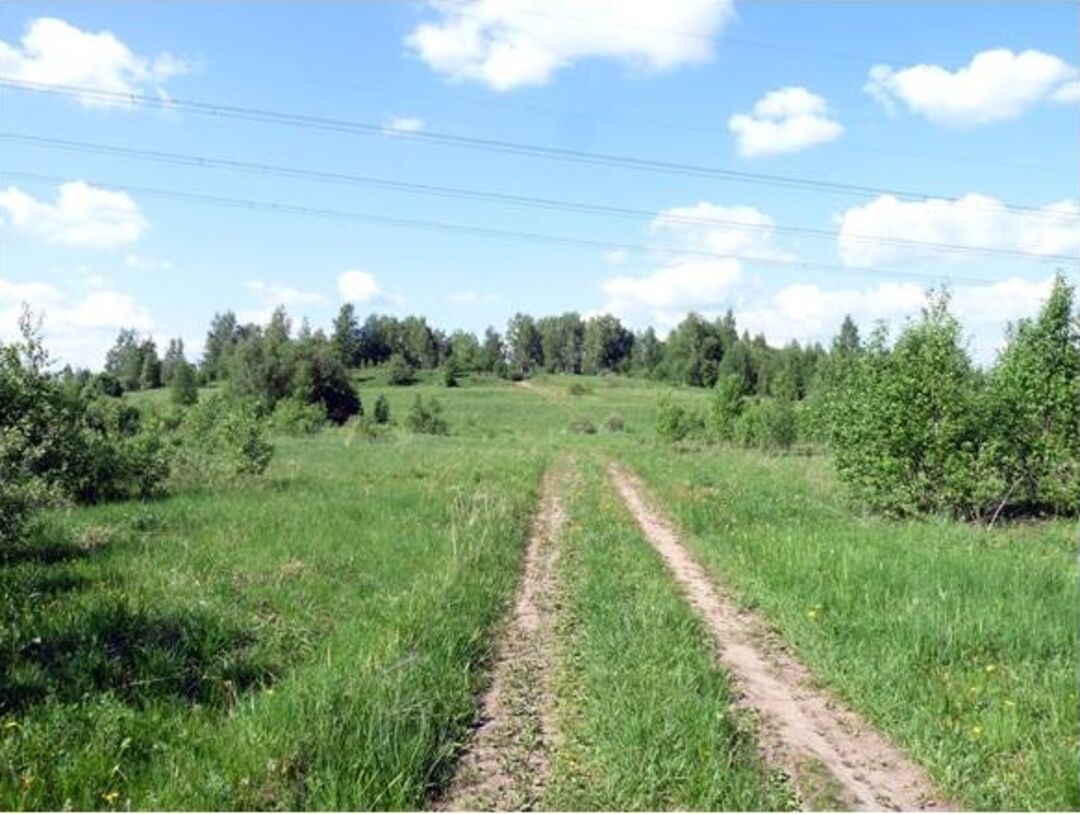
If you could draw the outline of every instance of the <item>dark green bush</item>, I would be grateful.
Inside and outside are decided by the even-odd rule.
[[[617,415],[610,415],[605,422],[605,427],[608,432],[623,432],[625,429],[625,423],[621,417]]]
[[[571,421],[570,428],[571,432],[578,434],[592,435],[597,433],[597,427],[591,420],[584,418]]]
[[[390,420],[390,406],[389,401],[384,394],[379,394],[376,399],[374,405],[374,421],[378,424],[388,424]]]

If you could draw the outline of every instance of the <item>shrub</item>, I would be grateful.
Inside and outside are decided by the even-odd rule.
[[[321,403],[310,404],[296,397],[292,397],[280,401],[273,412],[271,419],[271,425],[276,431],[289,435],[301,436],[314,434],[320,431],[325,425],[328,419],[325,409]]]
[[[1080,505],[1080,336],[1072,321],[1074,292],[1059,273],[1046,303],[1035,321],[1023,320],[1014,328],[989,380],[987,396],[987,420],[993,435],[984,451],[984,458],[1000,476],[1002,491],[997,507],[1009,502],[1032,508],[1045,508],[1058,513],[1075,513]]]
[[[70,459],[61,479],[66,492],[78,502],[91,503],[135,497],[148,498],[161,494],[170,470],[170,452],[165,443],[161,427],[151,419],[149,427],[144,427],[144,418],[135,407],[119,399],[103,397],[88,402],[82,415],[81,444],[76,454]]]
[[[363,413],[361,400],[350,379],[346,368],[330,344],[325,341],[310,340],[298,345],[291,391],[293,397],[312,405],[321,405],[325,418],[339,425],[344,424],[351,416]]]
[[[581,396],[591,393],[591,389],[583,383],[578,381],[574,381],[568,386],[567,391],[570,396]]]
[[[411,432],[425,434],[444,435],[448,434],[448,424],[442,417],[442,405],[433,397],[426,404],[418,393],[406,418],[406,425]]]
[[[384,394],[379,394],[376,399],[374,405],[374,421],[378,424],[388,424],[391,416],[390,411],[390,406],[389,401]]]
[[[852,360],[851,365],[828,400],[827,433],[839,476],[858,498],[874,509],[894,515],[923,511],[975,516],[1001,485],[986,477],[991,471],[979,452],[986,424],[979,401],[979,383],[960,341],[960,326],[948,311],[948,298],[939,295],[924,312],[921,320],[905,328],[892,349],[886,347],[884,329],[875,332],[867,349]]]
[[[625,429],[625,424],[622,418],[617,415],[610,415],[605,422],[605,427],[608,432],[623,432]]]
[[[180,406],[190,406],[198,402],[198,388],[196,372],[193,365],[182,360],[177,362],[170,375],[170,397],[173,404]]]
[[[657,435],[663,440],[674,442],[701,434],[705,423],[699,415],[676,403],[669,396],[665,395],[659,399],[656,422]]]
[[[707,417],[707,428],[710,436],[715,439],[729,441],[734,439],[736,434],[736,424],[744,410],[744,401],[742,381],[735,375],[728,374],[722,376],[717,380],[712,396]]]
[[[785,399],[769,399],[755,402],[740,413],[733,426],[734,437],[745,446],[768,450],[790,448],[797,439],[797,420],[793,404]]]
[[[199,483],[225,482],[240,477],[261,474],[268,467],[274,449],[267,437],[266,422],[254,400],[241,399],[224,394],[214,394],[188,410],[177,433],[176,476],[178,480]]]
[[[571,432],[578,434],[592,435],[597,433],[597,429],[595,424],[590,419],[580,419],[574,420],[570,425]]]
[[[443,381],[446,388],[455,388],[459,386],[458,375],[455,364],[451,361],[446,364],[443,369]]]
[[[405,386],[413,384],[416,380],[416,374],[413,366],[401,353],[396,353],[390,359],[388,366],[388,381],[390,385],[397,386]]]

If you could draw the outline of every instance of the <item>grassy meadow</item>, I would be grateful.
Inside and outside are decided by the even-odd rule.
[[[192,488],[166,499],[75,509],[50,515],[33,550],[0,564],[0,807],[9,808],[426,808],[445,785],[474,718],[493,644],[512,596],[542,473],[560,455],[576,460],[559,572],[561,602],[555,707],[560,733],[545,804],[559,808],[787,809],[798,802],[756,756],[752,726],[730,712],[728,679],[715,663],[709,639],[603,477],[603,462],[617,458],[642,476],[704,567],[746,605],[758,609],[822,681],[901,745],[962,807],[1015,809],[1079,807],[1077,528],[1062,522],[999,523],[993,530],[936,519],[898,522],[866,517],[851,507],[822,454],[767,455],[730,448],[660,444],[654,430],[657,397],[669,387],[626,378],[539,376],[524,384],[468,375],[452,390],[430,377],[410,387],[389,387],[382,371],[361,371],[356,381],[367,410],[384,393],[397,426],[417,395],[442,402],[449,436],[412,435],[399,426],[375,439],[344,426],[301,438],[277,437],[274,461],[265,477],[217,491]],[[675,399],[703,404],[706,391],[683,389]],[[134,402],[151,411],[165,395],[137,394]]]

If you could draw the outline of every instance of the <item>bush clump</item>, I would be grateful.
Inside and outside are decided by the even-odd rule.
[[[414,367],[403,354],[397,353],[390,358],[388,365],[388,383],[393,386],[407,386],[416,382],[416,372]]]
[[[786,450],[793,446],[797,438],[797,419],[793,404],[785,399],[768,399],[754,402],[747,408],[741,411],[734,423],[734,439],[744,446],[766,450]]]
[[[578,381],[574,381],[568,386],[567,391],[570,396],[580,396],[589,394],[593,391],[585,384]]]
[[[625,422],[619,415],[610,415],[605,421],[605,428],[608,432],[617,433],[625,431]]]
[[[380,393],[375,400],[373,412],[373,417],[376,424],[384,425],[389,423],[391,417],[389,401],[385,395]]]
[[[275,431],[286,435],[299,436],[311,435],[321,431],[326,424],[328,419],[326,411],[321,402],[309,403],[297,397],[290,397],[279,402],[271,416],[271,426]]]
[[[442,406],[437,400],[433,398],[426,402],[417,393],[406,419],[406,426],[411,432],[421,434],[446,435],[450,432],[447,422],[442,416]]]
[[[667,394],[659,398],[656,421],[656,430],[658,437],[665,441],[674,442],[700,436],[704,429],[704,422],[701,416],[695,412],[677,403]]]
[[[255,402],[222,394],[215,394],[189,409],[184,415],[177,434],[176,468],[175,479],[180,482],[197,483],[220,483],[263,473],[269,464],[273,454],[273,447],[268,438],[267,423]]]
[[[583,418],[572,421],[570,425],[571,432],[576,434],[593,435],[597,433],[597,427],[591,420]]]

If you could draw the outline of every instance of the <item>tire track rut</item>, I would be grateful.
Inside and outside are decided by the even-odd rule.
[[[557,467],[544,475],[538,509],[532,520],[518,591],[509,623],[497,645],[490,686],[482,698],[482,713],[447,792],[437,807],[443,810],[529,810],[538,807],[545,787],[555,729],[552,722],[551,669],[554,659],[554,616],[556,597],[555,571],[558,559],[558,541],[566,516],[560,494],[566,477],[565,467]]]
[[[738,607],[715,587],[707,575],[682,545],[674,525],[651,506],[637,477],[613,462],[608,467],[610,477],[650,544],[661,554],[690,604],[700,613],[715,641],[721,662],[732,674],[741,705],[759,716],[758,739],[767,761],[788,773],[806,806],[833,808],[840,804],[859,810],[938,810],[950,807],[935,790],[923,771],[864,720],[825,692],[812,686],[810,672],[789,653],[763,644],[765,626],[759,617]]]

